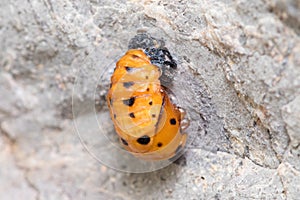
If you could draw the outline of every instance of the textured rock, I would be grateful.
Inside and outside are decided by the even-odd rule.
[[[113,199],[295,199],[299,198],[300,172],[300,135],[299,131],[300,117],[300,39],[299,2],[290,0],[277,0],[177,1],[76,1],[64,0],[60,1],[44,0],[17,1],[1,0],[0,5],[0,145],[0,199]],[[178,64],[178,72],[171,87],[180,105],[186,109],[192,125],[186,130],[190,134],[186,155],[174,164],[164,162],[151,164],[137,161],[118,149],[105,101],[105,96],[115,61],[126,51],[129,40],[139,32],[146,32],[157,38],[162,38]],[[128,172],[146,172],[137,174]]]

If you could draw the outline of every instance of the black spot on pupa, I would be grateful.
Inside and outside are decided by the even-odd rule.
[[[131,107],[134,103],[135,101],[135,97],[131,97],[130,99],[123,100],[123,103],[126,105]]]
[[[153,104],[151,100],[149,103],[150,106]]]
[[[128,143],[125,139],[121,138],[121,142],[125,145],[128,146]]]
[[[116,114],[114,114],[114,119],[116,119]]]
[[[160,141],[157,145],[159,147],[161,147],[163,145]]]
[[[142,145],[147,145],[150,141],[151,140],[149,136],[145,135],[137,139],[137,142]]]
[[[176,125],[176,119],[175,118],[171,118],[170,121],[171,126],[172,125]]]
[[[135,116],[133,112],[131,113],[129,113],[129,115],[131,118],[135,118]]]
[[[150,89],[148,88],[146,90],[148,93]]]
[[[130,56],[134,59],[136,59],[140,58],[140,57],[136,55],[134,55]]]
[[[150,78],[148,77],[150,76],[145,76],[146,79]]]
[[[154,114],[152,114],[152,118],[155,118],[157,116]]]
[[[130,73],[131,72],[135,69],[133,67],[125,66],[126,71]]]
[[[134,82],[124,82],[123,85],[125,88],[128,88],[132,86],[133,84],[134,86]]]

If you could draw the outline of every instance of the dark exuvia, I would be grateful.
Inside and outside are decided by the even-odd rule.
[[[166,86],[170,86],[175,75],[176,70],[174,69],[177,69],[177,64],[173,57],[171,55],[169,51],[165,46],[165,42],[161,39],[157,39],[145,33],[139,33],[129,41],[128,49],[142,49],[145,53],[150,59],[152,64],[155,65],[160,68],[162,72],[162,76],[160,78],[162,85]]]

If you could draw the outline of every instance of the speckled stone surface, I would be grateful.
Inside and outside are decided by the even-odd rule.
[[[30,200],[85,199],[181,199],[299,199],[300,195],[300,56],[300,2],[290,0],[226,0],[176,1],[110,1],[92,0],[88,1],[68,0],[55,1],[51,0],[1,0],[0,6],[0,200],[26,199]],[[129,40],[141,31],[163,40],[178,64],[178,70],[171,88],[180,104],[187,112],[191,123],[187,131],[190,137],[184,156],[175,163],[164,163],[149,165],[137,161],[131,162],[114,147],[114,135],[105,100],[105,96],[115,61],[126,52]]]

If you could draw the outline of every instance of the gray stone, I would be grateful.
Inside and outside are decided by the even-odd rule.
[[[300,143],[299,129],[300,119],[300,39],[299,2],[290,0],[270,0],[176,1],[75,1],[1,0],[0,5],[0,194],[1,199],[138,199],[299,199]],[[162,40],[178,63],[178,71],[170,88],[176,98],[176,102],[185,109],[190,120],[190,125],[186,131],[189,135],[188,145],[184,156],[175,163],[138,161],[118,147],[118,143],[106,105],[105,98],[115,63],[127,50],[128,42],[138,33],[144,32]]]

